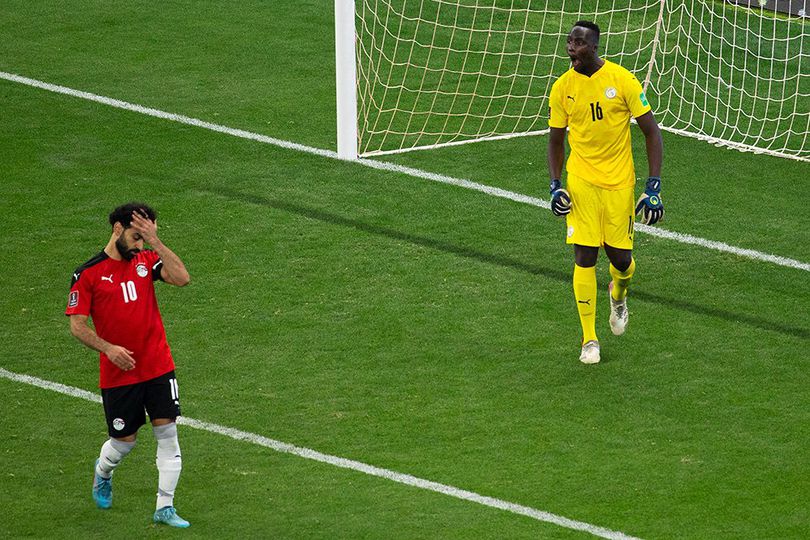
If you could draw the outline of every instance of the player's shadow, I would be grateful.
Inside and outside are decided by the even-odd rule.
[[[509,257],[487,253],[467,247],[459,246],[438,240],[399,231],[331,213],[323,210],[289,202],[252,194],[239,192],[225,187],[209,187],[202,190],[227,198],[294,214],[332,224],[351,228],[368,233],[389,238],[499,266],[515,269],[532,275],[545,277],[569,284],[572,278],[570,272],[565,272],[522,261]],[[803,339],[810,339],[810,329],[790,325],[765,319],[748,313],[734,312],[711,306],[700,305],[685,300],[648,292],[635,287],[633,291],[633,299],[670,307],[699,315],[712,317]]]

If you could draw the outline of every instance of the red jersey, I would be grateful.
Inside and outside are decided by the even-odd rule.
[[[154,290],[154,281],[159,279],[163,263],[159,256],[152,249],[139,252],[131,261],[112,259],[103,251],[78,268],[73,276],[65,315],[87,315],[91,317],[97,333],[104,340],[132,351],[136,364],[134,369],[125,372],[111,362],[104,353],[100,353],[100,388],[108,388],[122,386],[150,380],[174,369],[174,363],[167,341]]]

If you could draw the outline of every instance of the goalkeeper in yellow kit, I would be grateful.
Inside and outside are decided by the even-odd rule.
[[[590,21],[577,21],[568,36],[567,51],[573,66],[555,82],[550,93],[550,135],[548,155],[552,212],[558,216],[567,216],[567,243],[574,244],[575,261],[573,286],[583,333],[580,361],[589,365],[600,362],[600,348],[595,329],[597,286],[595,267],[599,249],[603,247],[610,261],[610,325],[614,334],[622,335],[628,322],[627,289],[636,267],[632,255],[635,214],[640,214],[642,223],[653,224],[663,219],[664,211],[660,196],[663,146],[660,131],[638,79],[623,67],[598,57],[599,27]],[[634,199],[635,174],[631,148],[630,121],[632,115],[645,136],[649,173],[645,191],[636,203]],[[568,189],[563,189],[561,181],[565,150],[564,141],[567,127],[571,153],[566,164]]]

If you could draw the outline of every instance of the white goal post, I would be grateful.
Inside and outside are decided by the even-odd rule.
[[[554,80],[571,66],[564,49],[566,36],[576,19],[594,20],[601,28],[600,54],[630,69],[642,80],[662,129],[742,150],[810,161],[810,20],[804,12],[806,0],[335,0],[338,155],[346,159],[543,133],[547,131],[548,93]]]
[[[357,103],[357,79],[355,37],[355,11],[354,0],[335,0],[336,74],[337,130],[338,154],[341,159],[352,160],[358,158]]]

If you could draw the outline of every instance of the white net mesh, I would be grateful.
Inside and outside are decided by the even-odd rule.
[[[810,20],[783,16],[767,10],[742,8],[726,3],[683,0],[667,2],[655,70],[651,83],[658,97],[658,108],[661,123],[669,128],[739,148],[785,155],[810,161],[810,149],[807,138],[810,127],[810,30]]]
[[[592,19],[602,27],[601,54],[636,73],[641,80],[650,80],[649,90],[659,122],[673,130],[727,144],[808,159],[807,134],[810,121],[810,80],[807,45],[807,21],[705,0],[615,0],[357,0],[358,113],[359,153],[366,155],[536,133],[546,130],[548,115],[547,95],[554,80],[571,66],[564,50],[565,38],[576,19]]]

